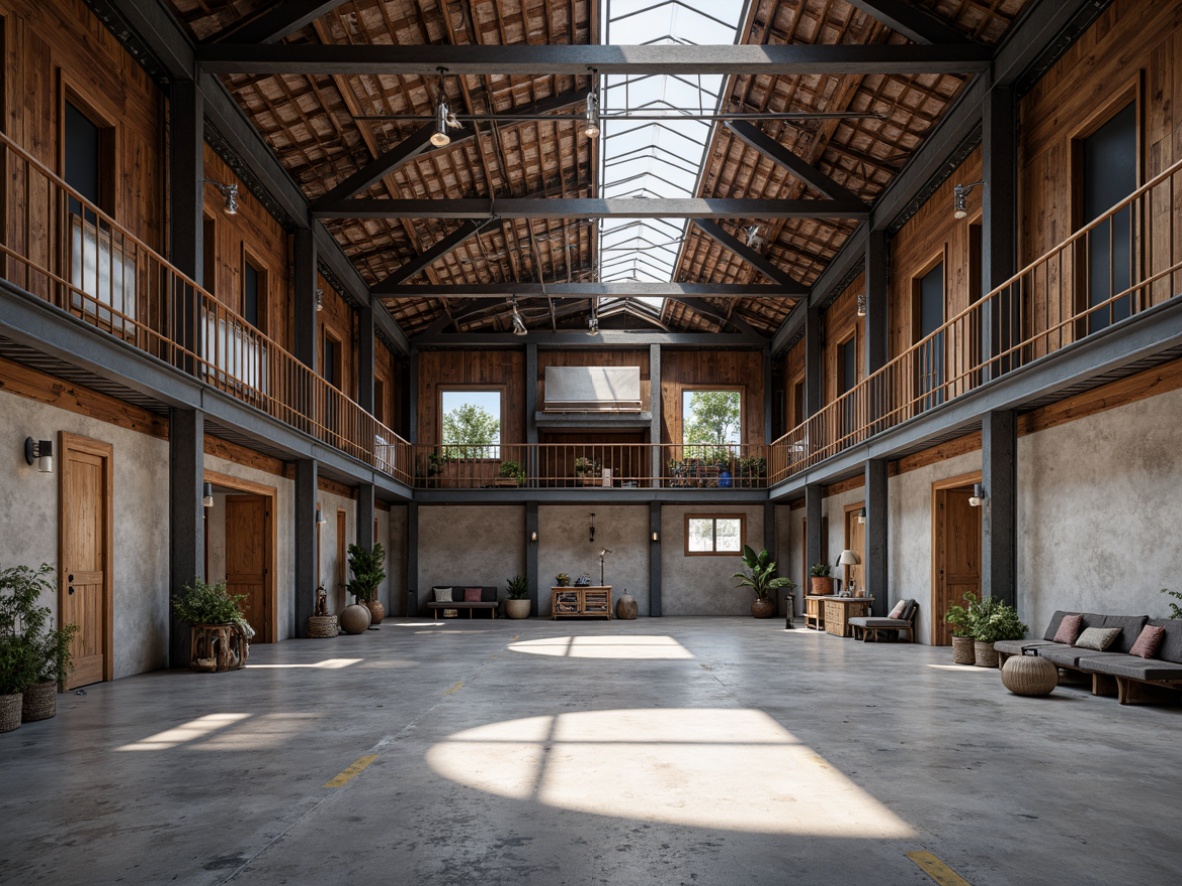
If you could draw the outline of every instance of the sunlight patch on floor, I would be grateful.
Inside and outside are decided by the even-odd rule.
[[[492,724],[460,732],[435,745],[426,756],[432,770],[458,783],[501,796],[533,800],[546,806],[600,815],[749,832],[874,839],[904,839],[916,836],[911,827],[762,711],[749,709],[640,709],[566,713]]]
[[[363,661],[363,659],[327,659],[314,663],[266,664],[247,664],[245,669],[338,669],[345,668]]]
[[[642,635],[638,636],[591,636],[546,638],[515,643],[508,645],[510,651],[546,656],[593,659],[661,660],[693,659],[693,655],[671,636]]]
[[[251,717],[250,713],[220,713],[202,716],[179,726],[156,734],[140,741],[118,747],[117,751],[153,751],[166,750],[189,744]]]

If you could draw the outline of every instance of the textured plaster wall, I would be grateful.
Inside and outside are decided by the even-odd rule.
[[[1178,528],[1182,523],[1182,449],[1179,445],[1182,422],[1182,392],[1176,390],[1019,439],[1018,598],[1023,619],[1039,637],[1055,609],[1168,616],[1167,598],[1158,592],[1160,588],[1182,589],[1182,560],[1179,556]]]
[[[203,462],[206,469],[271,488],[276,489],[274,519],[276,532],[275,577],[276,611],[278,623],[277,640],[293,637],[295,593],[294,483],[286,478],[211,455],[206,455]],[[207,555],[208,572],[206,580],[215,581],[225,578],[225,492],[215,492],[215,507],[206,510],[208,548]]]
[[[547,616],[551,613],[551,587],[558,572],[567,572],[573,581],[582,573],[590,573],[594,585],[600,581],[599,552],[605,548],[611,551],[604,562],[604,581],[613,588],[613,603],[626,588],[637,599],[640,616],[649,613],[649,563],[650,535],[648,506],[627,506],[581,505],[577,506],[540,506],[538,510],[539,530],[538,556],[539,570],[539,614]],[[590,515],[595,512],[595,541],[589,541]],[[662,583],[668,588],[668,580]]]
[[[337,511],[342,508],[346,513],[345,548],[356,541],[356,502],[352,499],[318,489],[317,500],[326,522],[320,527],[320,563],[319,580],[328,593],[330,612],[334,607],[334,601],[343,597],[346,603],[351,602],[345,590],[341,588],[343,575],[345,585],[350,577],[347,566],[347,553],[343,562],[337,558]]]
[[[421,605],[431,600],[432,585],[473,586],[497,586],[502,600],[507,577],[525,573],[525,509],[523,505],[501,506],[420,506],[419,511],[419,564],[417,598]]]
[[[932,582],[931,575],[932,553],[931,486],[938,481],[981,469],[981,452],[977,451],[892,477],[889,483],[888,573],[890,586],[885,606],[889,609],[900,597],[914,597],[920,606],[916,627],[916,642],[929,643],[931,638]]]
[[[753,596],[749,589],[737,587],[732,574],[744,568],[739,554],[712,556],[686,556],[685,551],[685,519],[687,514],[703,514],[703,507],[681,506],[667,506],[662,508],[662,603],[664,615],[750,615]],[[763,506],[709,509],[711,515],[744,515],[746,520],[744,542],[759,551],[764,545]]]
[[[35,567],[44,561],[58,569],[58,499],[61,474],[58,456],[53,474],[44,474],[24,462],[24,441],[27,436],[53,440],[57,457],[60,430],[108,443],[113,445],[113,486],[114,540],[113,573],[114,676],[118,678],[167,666],[168,624],[168,453],[166,441],[0,391],[0,414],[4,417],[0,447],[9,457],[0,475],[0,512],[5,515],[0,541],[0,567],[23,565]],[[41,602],[57,614],[57,590]]]

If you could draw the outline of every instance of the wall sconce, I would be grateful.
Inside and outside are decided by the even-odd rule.
[[[213,185],[221,192],[225,200],[225,204],[223,208],[224,214],[228,216],[236,216],[238,212],[238,196],[239,188],[237,183],[228,184],[224,184],[215,180],[208,179],[204,179],[204,183]]]
[[[531,543],[538,543],[538,535],[537,531],[532,531],[530,537]]]
[[[984,179],[966,184],[958,184],[954,186],[954,218],[959,219],[963,219],[968,215],[967,206],[967,195],[977,186],[984,186]]]
[[[595,539],[595,521],[594,523],[595,515],[593,511],[590,515],[589,540],[590,543],[593,543]]]
[[[53,469],[53,450],[52,441],[46,440],[35,441],[32,437],[27,437],[25,443],[25,460],[31,466],[36,460],[39,472],[51,473]]]
[[[969,498],[968,502],[971,507],[981,507],[986,497],[982,483],[974,483],[972,494]]]
[[[320,312],[323,308],[323,290],[320,288],[316,288],[315,293],[315,311]]]
[[[656,530],[651,533],[651,538],[652,542],[659,542],[659,534]]]
[[[203,485],[203,491],[202,504],[204,508],[212,508],[214,505],[213,488],[212,483],[207,481]]]
[[[857,317],[864,318],[867,314],[867,305],[866,294],[862,293],[857,296]]]
[[[866,524],[866,508],[862,507],[859,512],[857,518],[858,524]]]
[[[315,514],[315,523],[318,527],[324,525],[326,521],[321,509],[318,505]]]

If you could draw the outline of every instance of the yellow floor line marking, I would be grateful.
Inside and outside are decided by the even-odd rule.
[[[327,788],[334,788],[342,786],[359,774],[378,758],[375,754],[361,757],[331,780],[325,783],[322,787]]]
[[[968,882],[957,874],[936,856],[928,851],[911,851],[905,855],[930,877],[935,882],[941,886],[972,886]]]
[[[463,681],[458,682],[450,688],[446,690],[443,694],[448,695],[452,694],[460,690],[463,685]]]

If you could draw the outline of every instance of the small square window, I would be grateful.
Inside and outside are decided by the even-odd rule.
[[[686,519],[686,541],[685,554],[690,555],[731,555],[741,553],[745,536],[745,517],[741,515],[688,515]]]

